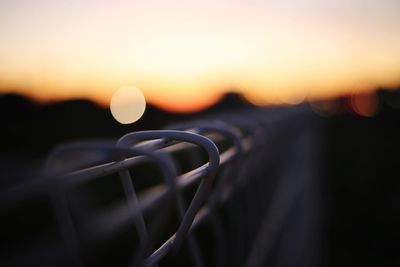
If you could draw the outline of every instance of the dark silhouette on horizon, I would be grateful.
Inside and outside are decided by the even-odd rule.
[[[203,110],[193,113],[176,113],[165,111],[147,103],[145,112],[142,118],[133,124],[123,125],[114,120],[108,108],[103,108],[91,100],[83,99],[66,100],[47,104],[38,103],[24,96],[16,94],[10,94],[0,95],[0,123],[2,127],[0,138],[1,153],[7,157],[14,156],[44,156],[51,148],[59,143],[77,139],[98,138],[115,138],[131,131],[160,129],[168,124],[203,116],[207,114],[235,108],[251,107],[252,105],[239,95],[234,93],[227,93],[218,102]]]

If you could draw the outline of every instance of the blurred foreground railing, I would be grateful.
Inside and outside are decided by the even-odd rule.
[[[314,181],[316,140],[313,135],[313,127],[307,114],[302,108],[282,109],[271,110],[255,109],[220,115],[214,118],[177,125],[171,125],[168,130],[145,131],[128,133],[116,141],[89,141],[65,144],[54,149],[47,159],[45,175],[0,192],[0,203],[4,220],[2,227],[10,243],[1,259],[4,265],[15,266],[35,265],[48,266],[188,266],[312,266],[311,261],[316,249],[312,240],[316,231],[309,216],[318,206],[313,202],[315,185]]]

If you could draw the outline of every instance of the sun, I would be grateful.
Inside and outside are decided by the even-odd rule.
[[[146,105],[145,97],[142,92],[138,88],[129,86],[124,86],[116,91],[113,95],[111,99],[110,105],[110,109],[113,116],[119,123],[124,124],[129,124],[135,122],[141,118],[144,113]]]

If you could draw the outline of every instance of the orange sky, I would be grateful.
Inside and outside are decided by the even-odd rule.
[[[2,0],[0,6],[0,91],[18,91],[43,100],[82,97],[87,97],[107,104],[113,92],[124,85],[136,86],[142,90],[148,101],[169,109],[181,111],[197,109],[211,103],[222,93],[233,88],[243,93],[255,103],[266,103],[295,102],[306,97],[323,97],[353,90],[369,89],[379,86],[395,86],[400,84],[400,2],[396,0],[331,0],[264,1],[256,0],[210,1],[163,1],[159,0],[113,1]]]

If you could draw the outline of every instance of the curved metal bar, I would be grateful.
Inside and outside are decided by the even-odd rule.
[[[138,252],[135,259],[133,259],[132,266],[136,266],[143,263],[143,259],[146,254],[146,251],[149,250],[149,256],[152,252],[146,226],[145,225],[143,215],[140,211],[140,206],[134,187],[130,173],[127,168],[119,172],[120,177],[124,188],[125,193],[132,216],[136,224],[139,236],[141,236],[142,243],[149,247],[142,246]],[[168,186],[168,192],[172,197],[176,198],[176,194],[177,190],[175,180],[177,173],[175,169],[173,164],[172,159],[165,154],[161,152],[156,153],[152,151],[140,149],[137,151],[141,151],[143,155],[148,157],[155,161],[155,162],[160,168],[163,174],[165,181]],[[139,149],[137,148],[131,148],[131,150]],[[135,212],[139,215],[134,216]]]
[[[216,258],[216,266],[225,266],[224,258],[225,256],[225,250],[223,245],[225,239],[221,222],[221,220],[215,211],[215,208],[222,196],[221,194],[223,187],[226,183],[229,177],[223,174],[220,178],[212,195],[208,201],[207,208],[207,212],[201,217],[210,217],[210,222],[213,229],[216,240],[216,248],[218,251]],[[221,121],[204,122],[200,121],[187,125],[183,125],[188,128],[193,129],[196,133],[203,134],[209,132],[215,132],[221,134],[225,137],[232,140],[235,151],[234,157],[231,159],[234,161],[240,157],[243,152],[243,148],[242,143],[241,134],[238,129],[231,126]]]
[[[183,220],[185,214],[186,208],[183,197],[180,191],[181,190],[176,190],[177,186],[177,182],[173,176],[172,179],[171,183],[173,183],[173,190],[176,202],[176,206],[179,218]],[[199,267],[203,267],[204,263],[200,254],[200,250],[199,250],[197,242],[194,238],[194,237],[189,235],[188,238],[188,245],[194,261],[194,266]],[[157,148],[158,148],[160,144],[164,143],[165,144],[171,141],[164,138],[162,139],[157,139],[152,142],[150,140],[149,142],[156,144]],[[130,176],[129,172],[125,170],[121,171],[122,175],[126,176]],[[137,207],[138,210],[141,207]],[[169,160],[172,162],[172,159]]]
[[[232,140],[235,150],[233,158],[230,160],[235,160],[242,154],[243,150],[242,144],[241,133],[235,128],[221,121],[218,120],[210,122],[200,121],[192,123],[187,123],[171,126],[177,129],[184,130],[192,131],[196,133],[203,134],[209,132],[221,134],[225,137]],[[219,216],[215,212],[215,206],[221,197],[220,193],[223,187],[227,180],[228,176],[223,176],[221,181],[220,179],[212,195],[208,201],[207,208],[208,213],[204,216],[210,216],[211,221],[215,234],[217,246],[219,253],[217,253],[217,266],[224,266],[224,262],[223,258],[225,252],[222,245],[224,241],[224,236],[220,227],[221,223]]]
[[[219,120],[209,122],[199,121],[189,124],[185,124],[174,126],[179,129],[186,130],[193,129],[195,133],[203,134],[207,132],[215,132],[227,137],[232,140],[235,147],[237,151],[237,156],[241,154],[243,150],[242,143],[242,135],[238,129],[224,122]]]
[[[99,164],[114,160],[122,160],[123,158],[137,156],[146,156],[155,162],[159,166],[168,186],[169,195],[173,197],[175,196],[176,188],[175,178],[177,174],[175,168],[171,159],[165,154],[158,152],[151,151],[139,148],[133,148],[117,147],[113,144],[97,143],[88,144],[86,143],[74,143],[58,147],[51,155],[53,156],[48,161],[49,165],[53,159],[63,153],[79,150],[95,149],[103,153],[103,157],[97,159],[93,162],[86,162],[86,164]],[[128,170],[124,170],[119,172],[124,189],[131,215],[137,229],[140,243],[141,245],[137,255],[137,259],[133,261],[134,265],[143,260],[143,254],[150,249],[150,242],[142,213],[140,211],[140,207],[132,181]]]
[[[176,233],[173,245],[175,252],[178,250],[188,232],[197,212],[200,208],[206,196],[211,188],[214,179],[218,171],[220,158],[218,149],[214,143],[209,139],[203,136],[194,133],[172,130],[161,130],[157,131],[146,131],[130,133],[120,138],[117,144],[119,146],[129,146],[134,144],[139,141],[153,139],[168,138],[171,140],[181,141],[193,143],[203,148],[207,151],[209,159],[209,163],[207,167],[207,175],[202,180],[192,200]]]
[[[219,133],[227,137],[232,140],[236,151],[234,158],[232,160],[234,161],[242,155],[243,151],[243,147],[242,143],[241,134],[237,129],[221,121],[215,121],[212,123],[208,123],[202,122],[195,125],[195,129],[199,131],[202,134],[210,131]],[[213,207],[221,196],[220,193],[223,187],[226,182],[226,179],[230,179],[226,175],[221,177],[212,197],[211,197],[209,202]]]

